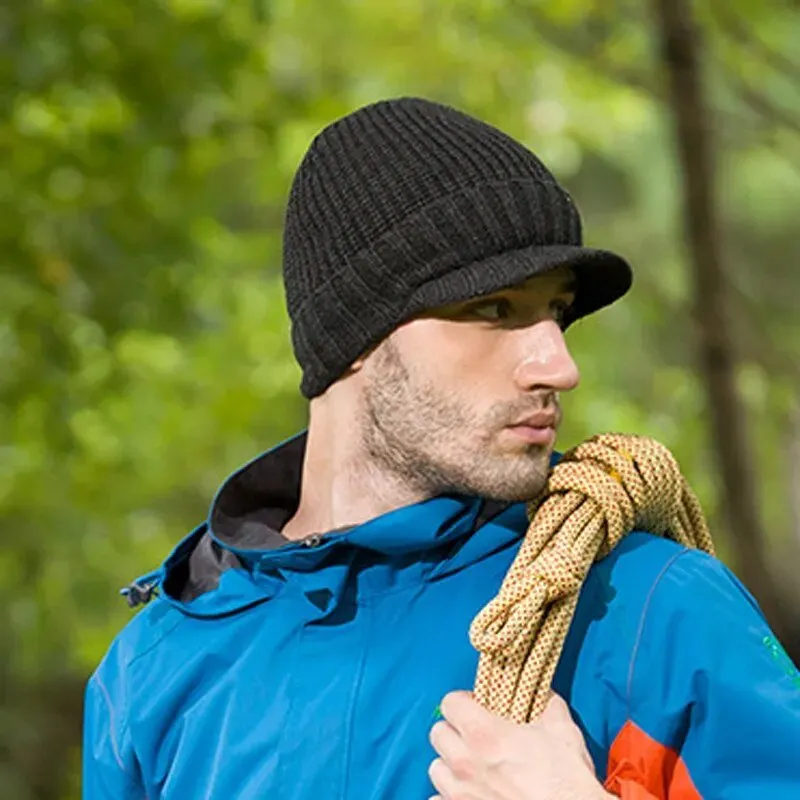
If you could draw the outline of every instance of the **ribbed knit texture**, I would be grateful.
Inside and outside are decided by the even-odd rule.
[[[580,293],[573,319],[614,300],[630,286],[630,269],[618,255],[581,248],[581,219],[571,199],[537,157],[515,140],[493,127],[452,108],[421,99],[402,98],[369,105],[333,123],[316,137],[298,170],[292,186],[285,220],[283,270],[294,352],[303,371],[301,390],[307,398],[321,394],[352,362],[402,322],[423,310],[493,292],[565,262],[605,267],[610,275],[604,290]]]

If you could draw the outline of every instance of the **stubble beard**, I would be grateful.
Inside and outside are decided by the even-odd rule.
[[[373,356],[375,361],[365,384],[360,436],[369,467],[402,487],[404,491],[420,500],[444,494],[478,496],[508,502],[532,500],[543,489],[549,470],[549,450],[543,446],[521,445],[516,448],[503,448],[497,440],[502,428],[513,420],[510,409],[497,407],[488,419],[482,419],[459,398],[449,395],[432,381],[412,372],[391,340],[386,340]]]

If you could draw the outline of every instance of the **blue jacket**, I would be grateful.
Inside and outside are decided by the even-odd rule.
[[[254,460],[226,481],[212,505],[209,519],[182,541],[160,569],[140,581],[138,594],[158,593],[118,636],[88,684],[85,709],[84,800],[239,798],[422,799],[434,794],[426,770],[435,756],[427,738],[438,702],[448,691],[472,687],[478,659],[467,638],[471,619],[496,593],[527,528],[524,505],[503,506],[468,497],[443,496],[396,510],[361,525],[302,543],[285,543],[277,532],[296,504],[305,433]],[[600,779],[623,797],[800,799],[800,675],[783,652],[748,592],[718,560],[642,532],[633,534],[589,572],[554,682],[583,732]]]

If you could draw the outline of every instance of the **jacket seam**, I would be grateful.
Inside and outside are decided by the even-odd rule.
[[[354,605],[361,607],[369,607],[375,605],[375,601],[380,601],[389,596],[417,590],[420,588],[430,584],[429,575],[430,569],[422,575],[420,580],[415,580],[403,586],[397,588],[371,593],[366,597],[359,598],[353,601]],[[493,580],[506,575],[510,568],[510,564],[501,567],[489,574],[488,579]],[[437,577],[436,582],[444,580],[464,570],[460,569]],[[505,548],[499,550],[487,557],[478,560],[484,561],[493,555],[503,552],[509,548]],[[518,546],[522,539],[512,542],[509,546]]]
[[[112,751],[117,764],[123,773],[127,775],[128,771],[121,756],[117,734],[117,720],[115,710],[108,690],[99,674],[97,672],[93,678],[101,692],[108,708],[109,719],[110,723],[109,729],[110,733],[110,742]]]
[[[648,618],[649,610],[656,592],[665,576],[675,563],[679,559],[692,551],[688,547],[672,555],[662,568],[650,587],[643,606],[636,635],[631,653],[626,690],[626,719],[632,719],[632,699],[636,670],[640,647]]]
[[[173,625],[164,630],[150,643],[142,650],[134,654],[126,664],[126,668],[129,669],[139,660],[147,655],[162,643],[167,636],[173,633],[178,626],[185,622],[186,617],[181,614],[180,610],[170,606],[170,610],[175,610],[180,616],[175,621]],[[168,602],[161,599],[156,602]]]
[[[341,796],[342,800],[348,797],[348,790],[351,773],[352,744],[354,736],[356,713],[356,708],[366,665],[369,636],[371,632],[374,614],[370,613],[362,640],[362,650],[351,698],[344,750],[344,777]]]
[[[277,745],[276,752],[281,753],[285,751],[285,743],[291,731],[291,722],[294,718],[294,713],[298,700],[297,692],[290,691],[286,716],[287,723],[282,726]],[[298,661],[300,647],[306,631],[305,625],[301,624],[297,627],[290,646],[293,650],[286,672],[290,677],[290,687],[292,678],[296,673],[295,667]],[[283,759],[283,765],[279,757],[277,764],[276,772],[279,777],[278,786],[282,786],[284,774],[288,771],[287,760]]]

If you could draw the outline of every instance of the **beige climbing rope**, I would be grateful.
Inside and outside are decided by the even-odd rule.
[[[551,682],[577,603],[580,588],[592,563],[606,555],[631,530],[644,530],[711,553],[715,552],[702,509],[669,450],[650,438],[603,433],[570,450],[552,470],[543,493],[527,507],[531,525],[498,594],[472,621],[470,639],[480,655],[474,693],[479,702],[497,713],[521,724],[540,714],[548,700]]]

